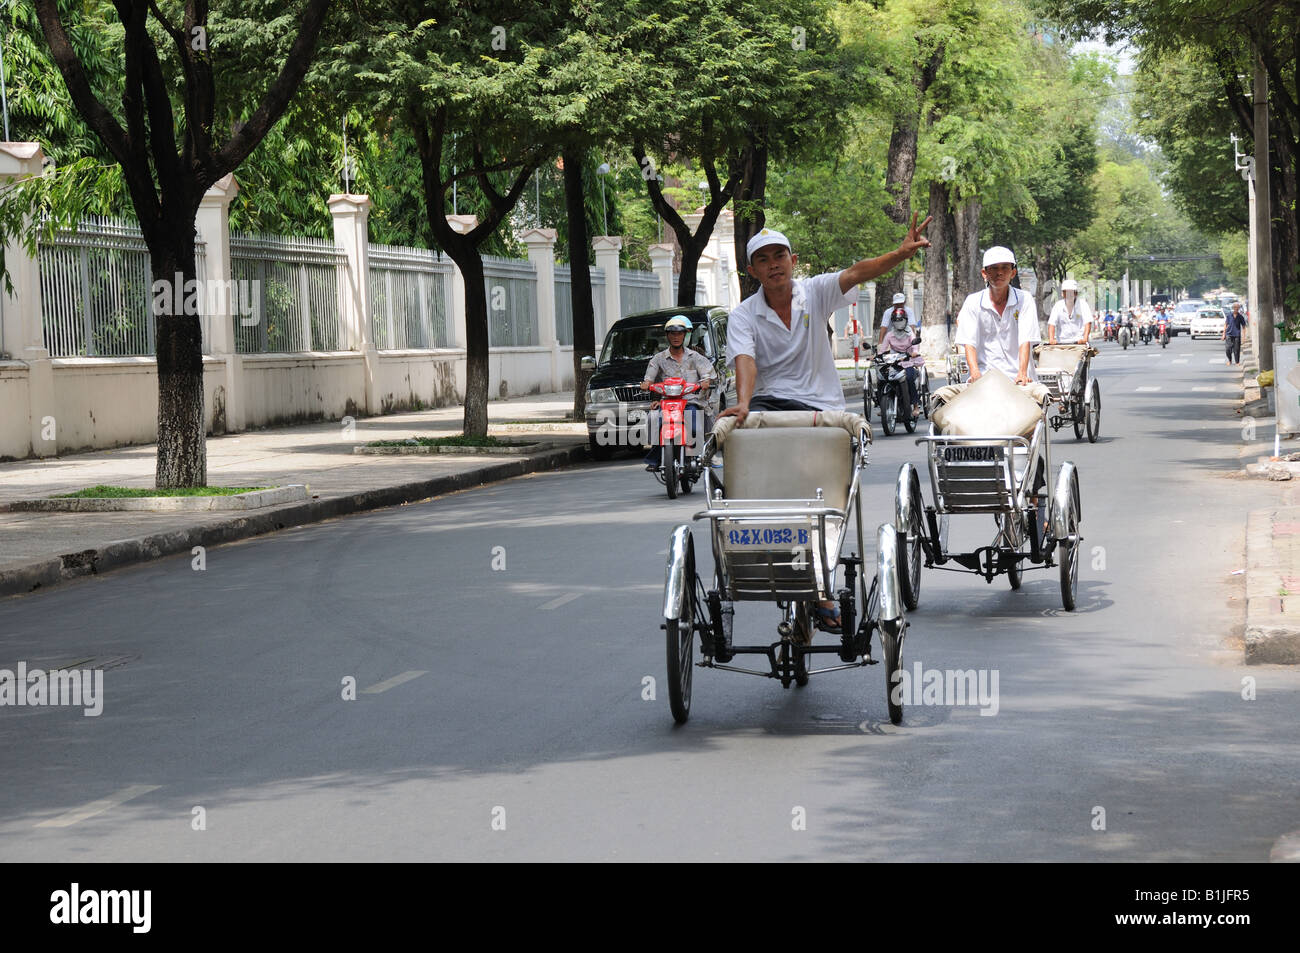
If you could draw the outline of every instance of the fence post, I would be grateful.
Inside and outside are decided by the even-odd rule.
[[[556,229],[536,227],[524,230],[519,238],[527,245],[529,259],[536,270],[537,315],[540,345],[549,347],[551,353],[550,368],[551,392],[560,391],[560,348],[556,328],[554,247],[557,237]]]
[[[673,294],[673,266],[674,247],[671,243],[650,245],[648,250],[653,270],[660,282],[660,307],[665,308],[670,308],[674,306],[675,302]]]
[[[5,247],[5,261],[14,292],[7,295],[0,286],[0,352],[28,364],[27,393],[31,454],[40,457],[55,455],[58,449],[52,364],[44,340],[40,302],[40,278],[38,260],[30,255],[16,240]],[[41,174],[44,157],[40,144],[33,142],[0,142],[0,186],[6,186],[21,179]]]
[[[238,352],[234,328],[235,301],[252,303],[254,297],[235,294],[230,251],[229,206],[240,190],[233,174],[227,174],[204,193],[196,217],[196,227],[204,246],[204,267],[207,286],[202,297],[208,324],[208,341],[210,354],[225,361],[224,400],[212,399],[211,404],[214,408],[213,433],[238,432],[245,428],[245,407],[243,384],[243,358]],[[219,419],[216,409],[224,406],[224,420]]]
[[[604,278],[605,326],[597,328],[595,338],[597,342],[603,341],[606,332],[621,316],[621,304],[619,254],[622,243],[621,236],[596,236],[592,242],[595,253],[596,267],[602,269]]]
[[[467,345],[466,322],[466,301],[463,275],[454,261],[449,259],[452,269],[451,292],[451,312],[449,316],[448,343],[450,347],[465,349]],[[447,215],[446,219],[452,230],[458,234],[464,235],[473,230],[479,222],[476,215]]]
[[[367,414],[377,413],[380,406],[377,381],[379,359],[372,335],[368,250],[368,216],[371,203],[367,195],[334,194],[326,201],[333,219],[334,240],[343,252],[343,266],[339,271],[341,336],[340,347],[347,350],[358,351],[362,354],[364,366],[364,407]]]

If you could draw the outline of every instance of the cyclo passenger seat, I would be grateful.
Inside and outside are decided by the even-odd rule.
[[[725,504],[716,510],[724,535],[732,527],[758,528],[764,524],[786,527],[809,518],[800,516],[798,508],[816,503],[818,489],[822,490],[822,507],[847,510],[854,466],[851,435],[864,430],[870,435],[869,424],[859,415],[844,412],[758,411],[749,414],[743,427],[736,427],[734,416],[720,419],[712,432],[723,451],[724,499],[729,503],[751,501],[786,512],[755,523],[753,517],[727,521]],[[829,587],[813,544],[803,559],[796,559],[789,542],[760,547],[746,546],[729,553],[731,597],[737,599],[816,598]],[[826,564],[833,569],[846,523],[841,517],[827,517],[824,545]]]

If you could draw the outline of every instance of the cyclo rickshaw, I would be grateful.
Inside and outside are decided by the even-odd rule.
[[[1049,418],[1053,431],[1059,431],[1067,421],[1072,423],[1076,439],[1081,439],[1086,431],[1089,442],[1095,443],[1099,435],[1101,406],[1099,386],[1090,373],[1090,358],[1098,353],[1088,344],[1046,344],[1037,346],[1035,355],[1038,380],[1047,387],[1054,410]]]
[[[1019,590],[1025,569],[1058,567],[1062,605],[1069,612],[1076,607],[1081,515],[1079,481],[1075,464],[1066,460],[1057,471],[1051,494],[1046,493],[1051,468],[1047,389],[1036,383],[1023,390],[994,368],[970,385],[939,388],[930,434],[915,441],[926,447],[933,502],[925,506],[916,469],[910,462],[901,465],[896,483],[895,522],[899,546],[900,588],[906,610],[918,607],[922,566],[982,575],[990,584],[997,575],[1006,575],[1011,588]],[[949,518],[969,514],[993,515],[997,533],[990,544],[970,552],[954,553],[948,550]]]
[[[907,627],[899,586],[898,541],[893,524],[877,528],[876,570],[868,590],[863,555],[844,551],[853,524],[860,547],[865,547],[859,487],[871,439],[870,424],[859,415],[845,412],[751,412],[741,428],[732,417],[720,419],[700,452],[707,461],[719,449],[723,456],[723,477],[705,467],[707,509],[694,514],[696,520],[707,519],[714,562],[713,585],[707,589],[698,571],[691,525],[675,527],[668,551],[664,603],[669,699],[674,720],[683,724],[690,715],[693,667],[721,669],[780,680],[783,687],[805,686],[813,674],[878,664],[871,654],[872,635],[878,631],[885,665],[888,711],[892,723],[902,722],[900,693],[890,690],[901,675],[903,641]],[[775,642],[749,645],[732,642],[734,602],[773,601],[781,612]],[[834,601],[841,619],[838,644],[813,645],[814,616],[820,601]],[[767,671],[728,664],[739,655],[761,655],[767,659]],[[814,670],[809,659],[818,654],[836,654],[840,664]],[[694,645],[698,635],[702,659],[694,662]],[[836,587],[838,568],[843,567],[844,586]]]

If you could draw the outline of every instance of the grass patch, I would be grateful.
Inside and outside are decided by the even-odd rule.
[[[98,485],[70,493],[53,495],[53,498],[124,498],[225,496],[266,489],[266,487],[200,487],[159,489],[147,488],[132,488],[104,485]]]
[[[506,447],[512,445],[494,436],[468,436],[459,434],[450,436],[436,437],[415,437],[403,440],[372,441],[366,446],[385,447],[417,446],[438,447],[444,446],[459,447]]]

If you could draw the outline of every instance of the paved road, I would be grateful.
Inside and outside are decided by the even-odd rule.
[[[976,706],[912,705],[901,727],[888,724],[882,668],[819,675],[802,691],[735,674],[697,670],[692,722],[675,729],[667,708],[659,612],[667,534],[700,506],[699,494],[670,503],[634,458],[519,480],[430,502],[280,533],[208,551],[202,572],[180,556],[0,603],[0,669],[93,659],[105,665],[103,714],[93,718],[65,708],[0,708],[0,758],[11,778],[0,790],[0,857],[11,860],[478,859],[1265,860],[1275,838],[1300,827],[1294,792],[1300,779],[1300,671],[1240,664],[1244,513],[1277,500],[1278,486],[1233,479],[1242,437],[1218,343],[1177,340],[1167,349],[1122,353],[1109,344],[1095,367],[1103,387],[1103,440],[1087,446],[1063,431],[1054,456],[1080,465],[1087,555],[1080,572],[1080,611],[1062,613],[1055,571],[1028,572],[1021,592],[973,577],[928,570],[906,648],[908,667],[997,671],[998,713],[988,718]],[[873,525],[885,516],[898,463],[921,458],[910,439],[877,438],[864,504]],[[775,609],[742,605],[736,627],[760,640],[775,627]],[[954,542],[988,535],[954,522]],[[642,700],[643,677],[657,678],[657,700]],[[1242,677],[1256,679],[1256,700],[1242,700]],[[342,699],[344,678],[355,678],[357,700]],[[1102,807],[1106,830],[1091,829]]]

